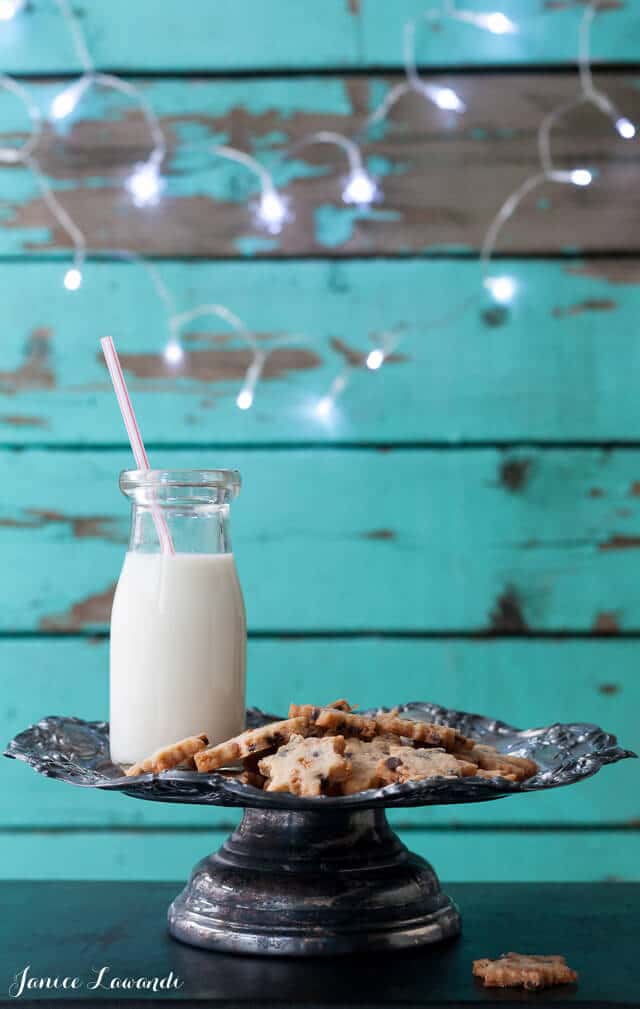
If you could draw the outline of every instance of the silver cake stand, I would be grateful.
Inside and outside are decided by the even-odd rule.
[[[219,850],[194,866],[189,882],[168,908],[169,931],[178,940],[207,949],[249,954],[318,955],[405,948],[450,938],[460,933],[461,919],[457,907],[442,890],[431,864],[408,850],[386,822],[387,808],[478,802],[571,784],[596,773],[603,765],[636,755],[618,747],[616,738],[591,724],[560,724],[522,731],[498,721],[425,703],[401,705],[403,716],[451,725],[472,738],[496,746],[501,752],[533,757],[540,772],[521,784],[497,778],[431,779],[365,791],[351,796],[305,799],[290,794],[265,792],[217,773],[174,771],[128,779],[110,759],[108,724],[69,717],[48,717],[18,735],[9,745],[4,755],[27,762],[36,772],[77,785],[120,792],[145,800],[241,807],[245,810],[241,823]],[[278,718],[251,708],[246,723],[253,727]]]

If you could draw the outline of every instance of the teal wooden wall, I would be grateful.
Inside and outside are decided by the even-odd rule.
[[[468,112],[458,120],[409,96],[364,147],[369,167],[381,178],[385,201],[367,213],[339,206],[341,165],[332,149],[310,148],[277,170],[297,216],[278,238],[257,232],[247,208],[252,179],[190,146],[209,140],[236,144],[275,168],[282,148],[314,129],[354,130],[400,75],[402,21],[423,11],[424,0],[233,0],[192,0],[187,11],[166,1],[84,0],[81,16],[97,64],[135,75],[160,116],[170,147],[167,194],[154,210],[131,208],[121,185],[126,170],[141,154],[141,128],[134,109],[112,93],[92,94],[63,135],[47,127],[41,158],[62,202],[82,224],[94,250],[123,246],[154,257],[180,308],[217,299],[238,312],[263,341],[292,332],[305,338],[270,355],[253,410],[241,413],[234,401],[251,357],[220,325],[203,319],[185,337],[187,356],[179,377],[169,375],[161,354],[166,335],[162,310],[141,267],[109,257],[88,265],[83,288],[72,296],[61,287],[68,240],[52,223],[32,178],[18,167],[0,170],[0,488],[0,738],[48,713],[107,716],[108,614],[127,534],[128,515],[115,476],[130,460],[97,342],[110,331],[123,357],[152,460],[161,466],[238,466],[245,480],[232,527],[249,616],[249,700],[271,710],[345,693],[363,705],[421,698],[493,714],[524,727],[563,720],[594,720],[639,748],[640,480],[638,145],[622,141],[593,109],[577,112],[555,139],[560,163],[598,168],[598,181],[587,191],[558,186],[525,203],[502,237],[503,269],[518,280],[518,296],[508,310],[496,312],[483,298],[476,252],[499,202],[535,165],[535,130],[544,111],[575,92],[575,39],[582,3],[500,3],[522,25],[519,35],[498,38],[460,25],[420,36],[420,59],[465,98]],[[637,765],[628,761],[575,788],[478,806],[397,812],[393,818],[412,848],[432,858],[444,879],[639,879],[640,804]],[[71,789],[3,760],[0,764],[0,872],[7,877],[179,878],[222,838],[234,815],[227,810],[179,808]],[[42,108],[78,67],[54,6],[33,1],[20,18],[0,28],[0,67],[24,78]],[[597,18],[593,41],[600,79],[626,115],[640,122],[640,15],[622,0]],[[376,332],[396,326],[403,337],[394,358],[374,375],[361,366]],[[332,423],[320,424],[311,406],[349,361],[351,380]],[[25,133],[18,105],[1,100],[0,145]]]

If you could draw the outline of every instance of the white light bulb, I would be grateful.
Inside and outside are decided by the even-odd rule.
[[[79,289],[82,283],[82,274],[80,270],[74,267],[67,270],[63,282],[66,289],[70,291],[75,291]]]
[[[621,117],[616,120],[615,126],[618,133],[623,139],[632,139],[636,133],[636,129],[633,123],[625,117]]]
[[[51,105],[50,113],[52,118],[56,120],[60,120],[65,118],[72,113],[89,84],[89,78],[84,77],[65,88],[55,97]]]
[[[173,364],[178,363],[183,359],[184,353],[180,343],[176,340],[172,340],[166,344],[164,354],[165,358],[168,362]]]
[[[572,183],[578,186],[588,186],[592,181],[593,177],[591,172],[585,169],[573,169],[570,174],[570,179]]]
[[[164,186],[156,165],[150,162],[138,164],[125,184],[131,194],[136,206],[147,206],[156,204]]]
[[[343,201],[348,204],[354,204],[360,206],[366,206],[371,204],[375,199],[378,194],[377,186],[374,180],[362,169],[356,169],[351,174],[348,179],[342,194]]]
[[[317,416],[324,418],[328,417],[333,410],[334,402],[331,396],[325,396],[317,402],[315,410]]]
[[[244,410],[250,409],[253,404],[253,394],[251,390],[247,388],[241,390],[236,399],[236,404],[239,409]]]
[[[459,111],[464,111],[464,104],[455,91],[447,86],[440,88],[436,88],[433,99],[438,107],[443,110]]]
[[[281,230],[283,225],[288,218],[288,214],[287,207],[285,202],[275,189],[271,188],[267,188],[262,192],[257,210],[257,216],[260,222],[265,225],[268,231],[273,234],[278,234]]]
[[[502,304],[507,304],[512,301],[516,290],[516,283],[513,277],[506,276],[492,277],[485,278],[485,285],[496,301]]]
[[[14,18],[15,16],[24,5],[23,0],[0,0],[0,20],[8,21]]]
[[[381,349],[373,349],[368,355],[366,359],[366,366],[371,370],[378,370],[383,364],[385,355]]]
[[[484,26],[491,32],[495,34],[504,34],[517,32],[517,26],[510,19],[500,12],[494,12],[487,15],[482,20]]]

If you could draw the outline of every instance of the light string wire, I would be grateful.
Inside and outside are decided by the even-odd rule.
[[[326,144],[333,145],[341,149],[346,155],[349,169],[342,192],[342,199],[344,203],[364,207],[368,206],[382,196],[377,182],[365,169],[361,148],[355,140],[343,134],[333,131],[321,130],[302,138],[289,147],[286,153],[287,158],[293,157],[303,149],[316,144]]]
[[[75,290],[80,286],[82,279],[82,268],[87,254],[87,243],[83,232],[77,225],[59,201],[41,169],[40,165],[35,153],[43,136],[43,124],[40,110],[32,100],[26,88],[6,74],[0,74],[0,88],[19,100],[27,112],[30,123],[30,129],[28,137],[20,147],[0,147],[0,164],[17,166],[22,165],[29,170],[39,189],[44,202],[52,215],[68,236],[73,246],[73,266],[66,271],[64,282],[68,290]]]
[[[361,368],[363,364],[371,371],[379,370],[398,345],[405,327],[399,324],[390,330],[386,330],[373,335],[374,347],[366,354],[362,354],[355,360],[346,362],[343,368],[333,379],[326,394],[317,402],[315,410],[317,416],[321,418],[330,418],[337,400],[345,390],[350,380],[352,372],[357,368]]]
[[[580,104],[591,103],[611,119],[621,137],[631,139],[637,131],[633,123],[621,114],[607,95],[593,84],[590,49],[591,26],[603,0],[590,0],[580,21],[578,63],[580,90],[577,96],[555,108],[543,118],[538,131],[539,171],[525,179],[504,201],[486,231],[480,253],[484,286],[503,304],[511,300],[515,292],[514,278],[489,276],[489,268],[501,230],[528,194],[546,181],[586,186],[594,179],[586,167],[565,171],[554,166],[551,153],[551,136],[555,124]],[[91,86],[96,85],[121,92],[136,101],[145,119],[153,148],[145,161],[136,164],[126,186],[137,207],[157,203],[165,184],[159,173],[168,151],[159,119],[141,90],[118,76],[98,72],[91,57],[82,28],[68,0],[54,0],[66,24],[83,71],[80,77],[56,96],[51,106],[52,119],[63,119],[73,111]],[[384,120],[401,96],[415,90],[441,109],[463,113],[465,104],[452,88],[432,85],[419,74],[415,53],[417,28],[422,21],[433,23],[447,17],[500,35],[519,31],[517,26],[501,12],[475,12],[456,7],[455,0],[443,0],[439,7],[432,7],[405,23],[403,31],[403,55],[406,80],[390,89],[382,101],[367,117],[365,129]],[[156,268],[141,255],[123,250],[102,251],[90,255],[97,260],[115,254],[144,266],[165,309],[168,334],[165,356],[172,364],[182,360],[181,331],[186,322],[210,313],[226,321],[250,347],[253,356],[236,402],[240,409],[250,408],[269,353],[283,343],[307,341],[298,336],[273,341],[270,349],[263,348],[237,315],[221,305],[203,305],[177,314],[173,297]],[[34,153],[43,135],[42,116],[24,88],[13,79],[0,73],[0,86],[22,101],[31,119],[31,134],[21,148],[0,148],[0,163],[26,166],[31,171],[47,207],[74,244],[73,264],[63,279],[68,290],[76,290],[82,284],[82,268],[88,253],[86,238],[51,189]],[[334,144],[346,153],[349,170],[342,193],[342,201],[366,207],[382,196],[377,182],[365,169],[360,144],[351,137],[332,131],[316,131],[291,146],[285,156],[290,157],[304,147],[317,143]],[[209,145],[211,153],[246,167],[258,177],[261,194],[255,208],[257,222],[276,235],[293,216],[288,200],[278,191],[273,176],[255,157],[228,145]],[[378,371],[400,339],[394,330],[375,336],[375,347],[362,359],[368,370]],[[338,396],[343,392],[356,365],[348,363],[332,382],[328,393],[317,403],[317,414],[327,417]],[[9,20],[23,7],[25,0],[0,0],[0,19]]]
[[[51,116],[58,121],[71,114],[93,84],[117,91],[136,101],[147,123],[153,149],[146,161],[136,165],[127,185],[135,204],[139,207],[157,202],[163,187],[159,172],[167,152],[166,141],[158,118],[146,98],[138,88],[117,76],[98,72],[92,59],[77,17],[67,0],[56,0],[57,6],[68,28],[83,74],[54,98],[51,109]],[[188,322],[203,315],[214,314],[228,323],[246,340],[255,356],[248,370],[244,387],[255,386],[270,351],[259,348],[254,337],[237,315],[222,305],[199,305],[186,312],[177,312],[174,298],[156,266],[145,257],[132,251],[122,249],[102,250],[91,253],[91,259],[102,260],[117,256],[138,264],[145,270],[164,309],[168,336],[164,354],[168,362],[175,365],[183,359],[181,332]],[[69,236],[74,246],[74,266],[65,273],[64,283],[67,290],[77,290],[82,284],[82,269],[88,253],[85,235],[58,200],[42,171],[33,153],[42,137],[42,117],[39,109],[31,100],[25,88],[6,75],[0,75],[0,85],[20,99],[28,112],[32,126],[29,138],[22,148],[0,149],[0,163],[22,163],[30,168],[46,204],[54,217]],[[261,177],[266,190],[269,189],[266,171]],[[260,166],[254,162],[256,168],[260,175]]]
[[[601,6],[602,0],[590,0],[581,17],[578,36],[578,71],[580,90],[578,95],[552,109],[542,120],[538,129],[537,140],[540,168],[507,196],[487,228],[480,249],[480,261],[483,284],[498,304],[505,305],[512,301],[516,291],[516,280],[508,275],[490,276],[490,266],[501,230],[527,195],[546,182],[587,186],[593,181],[593,173],[583,166],[567,171],[556,167],[551,155],[551,136],[554,125],[575,108],[585,103],[591,103],[612,120],[619,135],[624,139],[632,139],[636,133],[636,126],[620,112],[608,96],[594,85],[591,60],[591,30],[594,19]],[[367,127],[380,123],[403,96],[412,91],[422,94],[441,109],[462,113],[466,105],[452,88],[434,86],[423,80],[418,71],[415,50],[418,25],[423,21],[434,23],[446,16],[498,34],[513,34],[519,30],[516,24],[500,12],[480,13],[457,8],[454,0],[444,0],[442,6],[429,8],[420,15],[406,22],[403,31],[403,53],[406,80],[394,86],[367,118]],[[333,380],[326,394],[319,400],[316,408],[319,416],[329,417],[337,398],[345,391],[354,365],[346,365]],[[386,356],[384,350],[367,355],[365,364],[371,368],[370,360],[383,362]]]
[[[94,84],[118,91],[136,101],[146,121],[153,146],[148,159],[136,166],[127,186],[137,207],[157,203],[164,186],[159,173],[167,152],[166,141],[158,118],[143,93],[133,85],[118,76],[97,72],[78,19],[68,0],[56,0],[58,8],[68,27],[76,53],[84,71],[81,77],[58,95],[52,104],[52,116],[59,120],[72,113],[88,89]],[[184,355],[181,337],[184,326],[189,322],[206,315],[213,315],[228,323],[245,341],[252,351],[252,359],[246,372],[242,388],[236,399],[239,409],[248,409],[253,403],[255,389],[271,351],[285,342],[300,341],[300,337],[289,337],[273,341],[271,348],[266,349],[258,345],[256,338],[239,317],[223,304],[204,304],[180,313],[176,313],[174,299],[156,267],[142,256],[117,249],[115,254],[129,258],[145,268],[164,307],[168,331],[168,341],[165,348],[165,357],[170,364],[179,364]],[[256,216],[272,233],[278,233],[289,218],[286,201],[278,193],[271,175],[255,158],[240,150],[227,145],[217,145],[210,149],[218,156],[239,163],[253,171],[260,183],[261,193]],[[57,205],[72,225],[71,218]],[[73,280],[80,273],[76,269]]]
[[[481,244],[480,255],[482,282],[496,302],[505,305],[512,301],[517,287],[515,278],[505,275],[496,276],[490,273],[491,263],[501,231],[526,197],[544,183],[572,184],[579,187],[586,187],[593,181],[594,175],[587,167],[577,167],[569,170],[557,168],[552,156],[551,140],[554,127],[571,112],[583,104],[592,104],[611,120],[621,138],[628,140],[636,135],[636,128],[630,120],[622,115],[608,96],[595,86],[592,73],[591,50],[591,31],[594,19],[601,8],[602,0],[590,0],[581,17],[578,40],[578,67],[579,93],[574,97],[561,103],[552,109],[541,120],[537,134],[537,144],[539,168],[516,187],[506,198],[491,221]]]
[[[164,186],[159,172],[166,155],[166,141],[158,118],[141,90],[118,76],[98,72],[93,61],[77,17],[68,0],[54,0],[69,31],[76,54],[83,69],[82,75],[57,95],[52,103],[51,115],[54,120],[62,120],[74,111],[89,89],[95,85],[122,93],[136,102],[147,124],[152,147],[147,159],[135,165],[126,185],[137,207],[156,204]]]
[[[415,52],[416,46],[416,36],[419,24],[424,21],[432,23],[441,21],[444,12],[442,8],[434,7],[426,10],[420,15],[405,22],[403,29],[403,60],[406,79],[390,89],[376,108],[369,114],[366,124],[367,128],[383,121],[401,98],[412,91],[420,94],[441,109],[463,113],[467,107],[452,88],[434,85],[424,80],[418,70]]]
[[[208,149],[219,157],[243,165],[256,175],[260,184],[260,197],[254,208],[257,223],[263,225],[269,233],[276,235],[280,233],[285,223],[291,219],[288,203],[277,190],[272,175],[256,158],[241,150],[228,145],[214,145]]]
[[[482,13],[458,9],[453,0],[443,0],[442,5],[428,8],[418,16],[406,21],[403,28],[403,59],[405,80],[393,86],[378,105],[370,112],[358,137],[362,139],[372,126],[380,124],[402,97],[411,92],[420,94],[442,110],[463,113],[467,106],[453,88],[429,83],[420,75],[416,55],[416,37],[420,23],[438,24],[446,17],[466,22],[496,34],[517,33],[517,26],[503,14],[498,12]],[[344,393],[355,369],[363,366],[372,371],[379,370],[397,345],[401,336],[396,329],[376,335],[374,348],[367,354],[362,356],[362,364],[347,362],[333,379],[327,391],[316,403],[316,413],[320,418],[329,419],[338,398]],[[375,180],[364,173],[364,179],[357,182],[360,192],[367,195],[367,200],[359,201],[361,206],[381,198],[381,192]],[[319,139],[322,134],[316,134],[301,141],[290,150],[295,150]],[[362,167],[362,159],[360,155],[358,166],[351,165],[352,178],[358,179],[357,169]],[[443,325],[443,319],[424,324],[425,330]],[[464,299],[463,311],[475,297]],[[348,141],[359,153],[361,149],[352,141]],[[336,142],[339,135],[329,134]]]
[[[368,117],[367,125],[371,126],[385,119],[393,107],[403,96],[412,91],[421,94],[442,110],[464,113],[466,105],[453,89],[432,84],[422,78],[418,70],[416,56],[416,38],[418,27],[422,22],[439,23],[445,18],[461,21],[498,35],[518,32],[517,25],[501,12],[480,13],[457,8],[453,0],[443,0],[442,5],[429,8],[416,17],[406,21],[403,30],[403,61],[406,80],[394,86]]]

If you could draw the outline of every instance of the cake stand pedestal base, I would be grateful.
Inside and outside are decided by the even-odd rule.
[[[344,811],[329,807],[308,812],[264,809],[247,809],[239,826],[218,852],[198,862],[184,891],[169,905],[168,920],[170,935],[183,942],[210,950],[257,955],[329,955],[413,947],[458,935],[462,924],[458,910],[442,890],[433,868],[421,857],[409,852],[389,826],[384,810]]]

